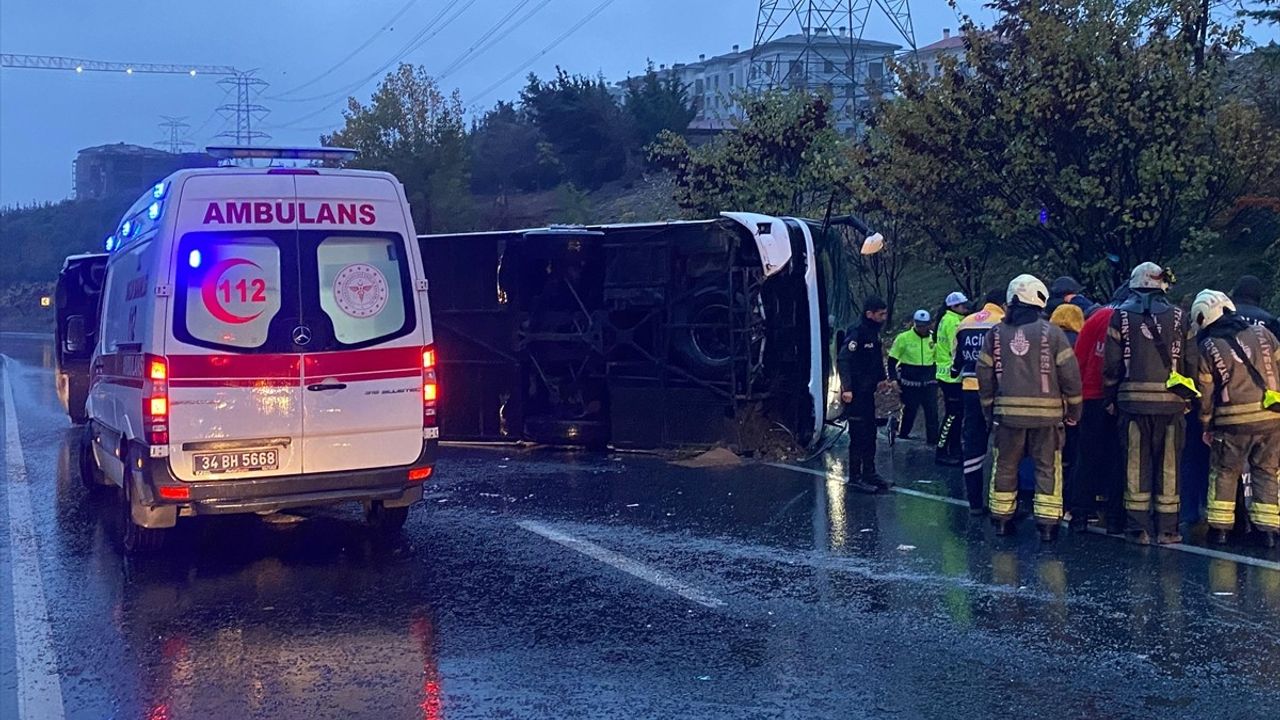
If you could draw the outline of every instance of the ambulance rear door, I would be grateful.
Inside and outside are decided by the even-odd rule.
[[[296,175],[304,324],[312,337],[303,356],[304,460],[306,472],[328,472],[409,465],[419,457],[423,444],[423,355],[427,341],[424,303],[417,288],[414,240],[399,187],[388,175]]]

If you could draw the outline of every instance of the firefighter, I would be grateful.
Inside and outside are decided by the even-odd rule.
[[[1204,290],[1196,297],[1191,310],[1193,327],[1198,329],[1199,355],[1197,378],[1202,393],[1198,411],[1205,430],[1202,440],[1211,447],[1211,476],[1208,493],[1208,518],[1214,542],[1224,544],[1235,521],[1237,488],[1247,462],[1250,468],[1252,495],[1248,513],[1266,548],[1274,548],[1280,528],[1280,489],[1277,485],[1277,474],[1280,470],[1280,341],[1268,330],[1236,312],[1233,301],[1220,291]]]
[[[1050,294],[1042,281],[1026,273],[1013,279],[1006,292],[1007,315],[987,333],[977,365],[980,398],[984,417],[992,424],[993,456],[988,506],[998,535],[1012,535],[1017,499],[1019,465],[1024,456],[1031,458],[1035,466],[1035,491],[1033,509],[1042,542],[1055,540],[1063,512],[1063,480],[1062,457],[1066,425],[1076,425],[1082,412],[1081,379],[1074,351],[1061,330],[1041,317]]]
[[[887,318],[887,304],[880,297],[870,296],[864,300],[862,321],[846,332],[837,360],[842,390],[841,399],[845,407],[849,436],[849,471],[848,484],[857,491],[868,493],[887,492],[891,486],[877,473],[875,465],[876,429],[875,392],[887,384],[880,331]]]
[[[1179,463],[1185,437],[1185,415],[1189,400],[1197,396],[1188,355],[1194,355],[1193,343],[1187,343],[1188,321],[1182,309],[1171,304],[1166,294],[1172,282],[1171,273],[1152,262],[1143,262],[1132,270],[1129,286],[1133,294],[1112,313],[1104,354],[1104,389],[1108,412],[1116,415],[1125,469],[1125,505],[1130,539],[1140,544],[1151,544],[1153,536],[1161,544],[1180,542],[1179,523]],[[1155,521],[1151,518],[1154,497]]]
[[[903,405],[901,425],[898,431],[899,438],[905,439],[909,437],[919,410],[923,407],[925,418],[925,431],[928,444],[936,445],[938,438],[938,412],[935,344],[931,332],[931,317],[928,311],[921,309],[913,314],[913,326],[896,337],[888,354],[888,380],[899,383]]]
[[[957,291],[949,294],[945,300],[946,310],[939,320],[935,334],[936,346],[936,375],[944,400],[945,414],[936,446],[936,463],[947,466],[958,466],[962,465],[961,434],[961,425],[963,413],[963,402],[960,379],[952,373],[955,338],[959,323],[969,312],[969,300],[964,293]]]
[[[963,407],[962,431],[963,467],[966,495],[971,515],[981,515],[987,510],[983,479],[989,436],[989,427],[981,406],[976,366],[985,338],[991,328],[1004,318],[1005,289],[991,290],[985,297],[983,307],[976,312],[965,317],[957,329],[952,373],[961,380]]]

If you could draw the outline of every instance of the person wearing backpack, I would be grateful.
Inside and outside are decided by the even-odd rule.
[[[1233,301],[1220,291],[1204,290],[1196,297],[1191,310],[1193,327],[1197,328],[1200,351],[1197,374],[1202,393],[1198,411],[1205,430],[1202,440],[1211,447],[1211,472],[1208,496],[1207,513],[1214,543],[1224,544],[1235,521],[1237,489],[1247,462],[1250,468],[1252,495],[1249,512],[1251,522],[1260,533],[1263,547],[1275,548],[1280,530],[1280,490],[1276,479],[1280,469],[1280,341],[1267,329],[1236,313]]]
[[[1145,261],[1132,270],[1129,285],[1133,295],[1113,312],[1104,351],[1104,389],[1108,412],[1118,416],[1118,432],[1123,450],[1126,483],[1124,497],[1130,539],[1139,544],[1168,544],[1182,542],[1179,526],[1180,493],[1179,486],[1180,458],[1185,439],[1185,417],[1189,401],[1198,397],[1188,356],[1194,356],[1194,343],[1188,343],[1188,324],[1185,311],[1171,304],[1166,293],[1172,283],[1172,274],[1154,263]]]

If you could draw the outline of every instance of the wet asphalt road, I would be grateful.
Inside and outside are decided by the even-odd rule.
[[[876,499],[844,492],[838,453],[799,469],[751,464],[725,469],[685,469],[640,455],[585,455],[506,449],[446,448],[424,504],[415,510],[400,542],[374,543],[353,507],[310,513],[300,523],[273,524],[256,517],[186,520],[159,557],[124,560],[112,543],[110,511],[83,490],[67,456],[74,437],[54,395],[48,341],[1,335],[27,480],[19,490],[7,450],[0,494],[0,718],[18,717],[18,693],[29,692],[39,669],[18,673],[16,640],[47,630],[59,704],[30,717],[107,718],[856,718],[1041,717],[1064,718],[1256,718],[1273,716],[1280,697],[1280,555],[1206,556],[1189,549],[1138,548],[1103,536],[1070,536],[1043,548],[1028,525],[1014,540],[996,539],[985,523],[935,496],[958,493],[958,479],[935,470],[924,447],[908,442],[883,456],[907,491]],[[37,556],[15,556],[15,529],[35,528]],[[33,587],[42,588],[48,617],[30,606]]]

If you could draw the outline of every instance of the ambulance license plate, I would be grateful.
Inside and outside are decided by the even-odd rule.
[[[278,469],[278,450],[273,449],[212,453],[193,454],[193,472],[197,474],[225,474]]]

